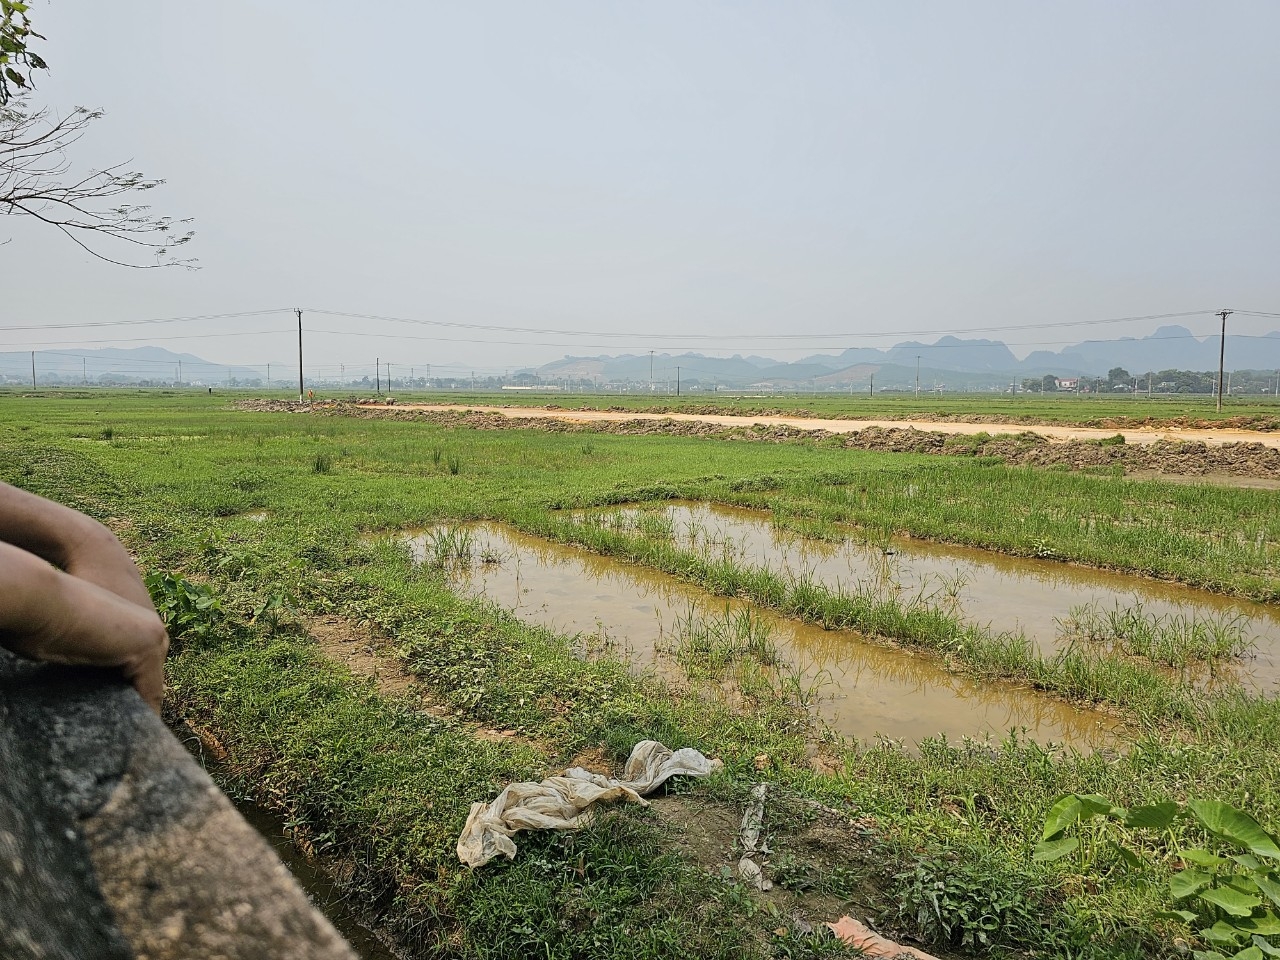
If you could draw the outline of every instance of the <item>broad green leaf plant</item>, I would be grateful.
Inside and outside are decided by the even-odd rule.
[[[1197,960],[1260,960],[1280,954],[1280,844],[1251,815],[1222,801],[1192,800],[1183,805],[1170,801],[1124,809],[1095,794],[1068,794],[1055,801],[1046,817],[1041,841],[1036,847],[1032,858],[1045,863],[1074,855],[1083,873],[1095,865],[1103,851],[1114,851],[1129,868],[1141,868],[1145,863],[1136,851],[1135,831],[1150,831],[1164,838],[1179,869],[1168,879],[1169,894],[1183,906],[1160,915],[1195,927],[1209,949],[1192,951]],[[1184,825],[1197,824],[1209,840],[1204,846],[1183,846]]]

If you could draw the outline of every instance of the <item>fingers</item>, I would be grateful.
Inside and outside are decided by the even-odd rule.
[[[4,483],[0,483],[0,541],[23,549],[81,578],[104,588],[134,603],[150,607],[150,598],[135,565],[114,535],[100,523],[72,509]]]
[[[132,603],[152,610],[152,601],[141,575],[132,559],[116,537],[105,526],[95,523],[70,545],[64,561],[64,568],[68,574],[107,590]]]
[[[157,713],[163,698],[163,661],[169,645],[165,628],[153,608],[130,602],[107,589],[58,570],[33,555],[7,544],[0,543],[0,643],[28,657],[56,663],[117,668]]]

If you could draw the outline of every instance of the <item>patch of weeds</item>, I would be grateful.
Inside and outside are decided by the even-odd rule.
[[[194,582],[178,574],[155,571],[146,575],[145,582],[153,602],[174,644],[191,640],[208,641],[214,638],[224,615],[223,607],[220,599],[209,586]]]
[[[585,829],[577,833],[527,834],[517,860],[463,875],[454,898],[464,928],[458,956],[521,959],[534,955],[555,958],[624,957],[660,958],[768,956],[753,945],[740,903],[714,899],[718,882],[687,867],[678,855],[670,851],[663,833],[634,809],[624,808],[605,811]]]
[[[469,566],[472,560],[475,548],[473,536],[469,530],[463,527],[443,527],[428,532],[423,539],[424,564],[430,567],[440,569]],[[486,550],[486,555],[493,555],[495,560],[484,562],[497,562],[497,556]]]
[[[733,492],[756,492],[780,490],[784,485],[784,480],[774,475],[767,474],[758,477],[750,478],[744,478],[732,481],[729,486]]]
[[[1042,878],[1025,873],[987,850],[971,850],[923,856],[893,878],[894,896],[900,904],[894,921],[913,930],[923,941],[951,948],[985,950],[1001,945],[1034,944],[1039,940],[1048,889]]]
[[[1238,659],[1254,648],[1255,641],[1246,631],[1248,620],[1243,614],[1221,614],[1202,616],[1183,614],[1148,614],[1140,602],[1124,608],[1117,603],[1112,610],[1104,611],[1098,602],[1075,606],[1060,626],[1068,639],[1087,641],[1129,656],[1141,657],[1179,670],[1201,663],[1215,673],[1218,663]]]
[[[332,471],[333,461],[331,454],[324,452],[319,452],[313,457],[312,469],[315,474],[328,474]]]
[[[282,625],[293,609],[293,603],[288,594],[280,590],[273,590],[255,606],[253,614],[253,623],[263,628],[268,638],[274,638]]]
[[[721,617],[700,616],[692,607],[684,616],[676,617],[672,655],[690,677],[719,678],[729,666],[740,660],[750,660],[762,666],[776,666],[780,661],[778,650],[772,640],[769,626],[747,606],[734,611],[727,605]]]
[[[255,470],[242,470],[229,477],[226,484],[230,487],[241,492],[254,492],[260,489],[268,483],[267,475]]]

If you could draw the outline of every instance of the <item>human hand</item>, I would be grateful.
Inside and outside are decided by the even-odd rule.
[[[153,607],[148,592],[134,563],[115,536],[102,524],[73,509],[4,483],[0,483],[0,540],[21,548],[44,559],[75,577],[97,585],[131,602],[149,608]]]
[[[164,690],[163,663],[168,647],[168,636],[131,561],[118,543],[114,544],[128,563],[128,571],[106,550],[106,576],[94,576],[100,583],[58,569],[36,555],[11,544],[0,542],[0,643],[24,656],[56,663],[117,668],[152,708],[159,712]],[[79,559],[81,570],[103,545],[86,543]],[[119,594],[111,586],[135,597],[140,589],[146,606]],[[87,572],[101,574],[95,567]],[[137,579],[136,588],[128,574]]]

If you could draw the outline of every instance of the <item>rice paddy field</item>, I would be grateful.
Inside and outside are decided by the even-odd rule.
[[[80,508],[109,524],[137,556],[173,636],[165,719],[235,799],[279,818],[298,847],[327,873],[354,912],[404,957],[818,957],[856,955],[824,926],[848,914],[937,957],[1273,956],[1280,820],[1280,517],[1276,491],[1006,465],[988,458],[871,452],[815,442],[737,443],[704,437],[537,431],[237,409],[225,396],[121,392],[0,397],[0,479]],[[517,858],[469,871],[453,851],[471,803],[575,765],[614,774],[637,741],[650,738],[723,759],[723,771],[704,781],[671,783],[650,805],[613,808],[579,832],[519,834]],[[737,878],[739,827],[756,786],[765,783],[766,892]]]

